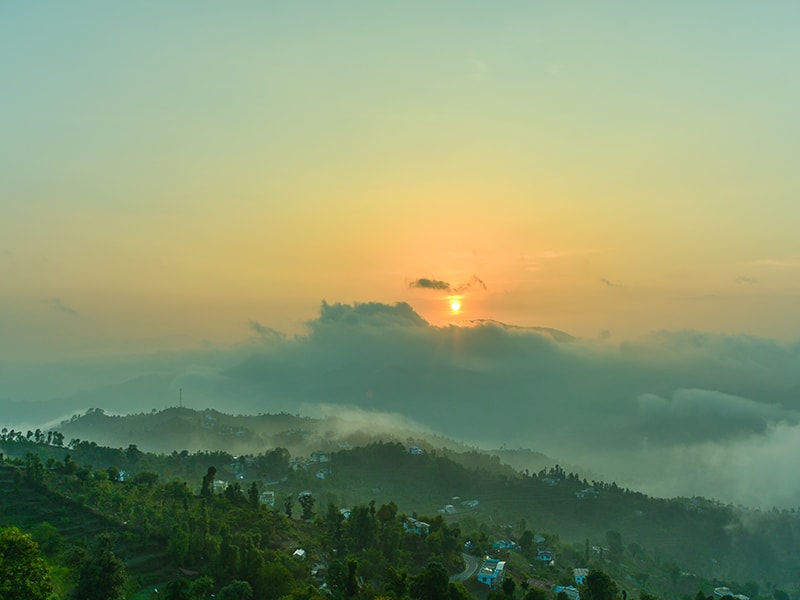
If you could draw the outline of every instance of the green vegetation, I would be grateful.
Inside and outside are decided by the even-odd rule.
[[[436,448],[423,441],[420,452],[411,453],[402,441],[376,441],[342,450],[329,439],[326,450],[296,458],[284,447],[272,447],[258,454],[231,455],[225,451],[150,453],[133,444],[117,449],[45,432],[6,432],[0,437],[5,455],[0,466],[1,542],[25,549],[0,553],[0,567],[24,579],[12,586],[25,598],[133,598],[140,600],[158,598],[224,598],[293,599],[554,598],[553,587],[575,585],[573,567],[589,569],[586,584],[579,587],[582,599],[708,598],[721,585],[755,600],[786,600],[798,593],[795,575],[800,564],[800,520],[793,511],[751,512],[703,499],[656,499],[600,481],[588,481],[557,466],[534,473],[521,473],[474,449]],[[464,582],[449,579],[488,554],[506,561],[506,580],[492,591],[467,571]],[[26,564],[25,569],[10,565],[8,555]],[[0,598],[14,597],[9,586]],[[472,555],[465,566],[462,551]]]

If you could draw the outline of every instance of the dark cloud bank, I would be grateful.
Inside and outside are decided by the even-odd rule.
[[[313,416],[336,408],[396,414],[459,440],[484,446],[528,447],[602,475],[606,479],[656,495],[700,495],[753,506],[800,506],[800,480],[796,476],[800,439],[800,347],[752,337],[716,335],[693,332],[662,332],[621,344],[580,340],[553,329],[512,327],[494,322],[479,322],[470,327],[432,327],[407,304],[323,304],[319,316],[309,323],[308,334],[288,339],[259,324],[250,324],[257,341],[230,354],[195,359],[189,368],[175,359],[172,369],[105,388],[94,396],[76,395],[69,401],[125,411],[149,410],[155,399],[183,388],[184,398],[195,407],[247,413],[286,411]]]

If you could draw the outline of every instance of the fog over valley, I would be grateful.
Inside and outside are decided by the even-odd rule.
[[[21,428],[55,424],[67,415],[94,407],[121,414],[143,412],[182,404],[195,409],[211,408],[232,414],[287,413],[316,417],[339,414],[354,429],[419,429],[483,448],[528,448],[621,485],[659,496],[700,496],[756,507],[797,507],[800,503],[800,480],[786,475],[795,471],[800,442],[800,346],[750,336],[713,334],[694,331],[662,331],[623,342],[606,339],[580,339],[554,329],[517,327],[488,320],[452,326],[431,326],[406,303],[323,304],[303,335],[286,336],[257,321],[250,322],[250,337],[240,344],[224,349],[21,367],[7,362],[0,367],[3,425]]]

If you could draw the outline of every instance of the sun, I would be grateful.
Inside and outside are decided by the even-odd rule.
[[[453,312],[458,312],[461,308],[461,304],[458,300],[454,300],[450,303],[450,307]]]

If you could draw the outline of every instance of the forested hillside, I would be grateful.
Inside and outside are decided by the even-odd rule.
[[[117,449],[56,432],[1,432],[4,457],[0,475],[0,526],[17,527],[39,544],[56,598],[88,598],[86,589],[116,588],[119,597],[165,598],[245,597],[249,588],[253,598],[365,598],[488,597],[536,597],[559,586],[575,585],[573,568],[608,574],[622,596],[690,599],[722,587],[755,600],[798,596],[796,573],[800,571],[800,519],[794,511],[757,512],[698,498],[655,499],[610,483],[589,480],[555,465],[533,472],[517,472],[494,455],[457,447],[435,447],[430,439],[375,441],[353,447],[329,437],[327,446],[300,455],[278,445],[239,455],[224,450],[193,452],[183,449],[154,453],[141,450],[132,436],[128,445]],[[290,415],[277,415],[270,439],[304,440],[303,448],[325,439],[311,424]],[[505,588],[493,590],[475,580],[474,566],[488,555],[506,561]],[[136,416],[137,427],[158,431],[176,415]],[[196,413],[199,428],[208,433],[205,414]],[[425,596],[428,583],[440,596]],[[108,419],[94,410],[87,419]]]

